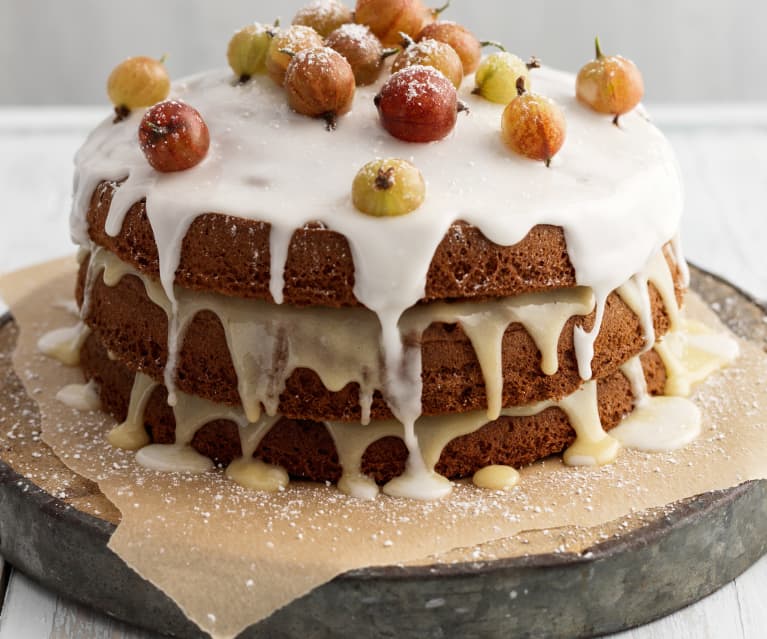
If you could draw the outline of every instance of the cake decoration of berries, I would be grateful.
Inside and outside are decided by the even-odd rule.
[[[293,56],[286,72],[284,85],[291,108],[301,114],[325,119],[329,130],[335,128],[337,117],[349,111],[352,105],[355,92],[355,78],[351,66],[343,56],[328,46],[302,50]]]
[[[476,89],[472,92],[492,102],[500,104],[507,104],[517,96],[517,85],[520,78],[524,81],[525,90],[530,90],[530,70],[540,67],[540,61],[534,57],[525,62],[517,56],[506,51],[498,51],[486,57],[480,64],[475,74]]]
[[[606,56],[602,53],[598,36],[595,40],[596,59],[581,67],[576,80],[576,95],[577,99],[599,113],[614,115],[613,123],[618,126],[620,116],[634,109],[641,100],[644,93],[644,85],[641,73],[636,65],[630,60],[618,55]]]
[[[301,25],[311,27],[323,37],[327,36],[341,25],[353,22],[353,15],[350,9],[338,0],[314,0],[298,11],[292,21],[293,25]]]
[[[108,77],[107,86],[107,92],[110,100],[115,108],[115,123],[127,117],[133,109],[151,106],[163,100],[168,96],[170,89],[170,79],[164,64],[164,59],[159,60],[144,56],[139,56],[126,59],[115,67]]]
[[[513,151],[530,159],[544,162],[549,167],[551,160],[558,152],[564,143],[566,134],[566,122],[564,114],[558,105],[548,97],[527,92],[525,88],[524,78],[520,77],[517,83],[518,96],[509,103],[502,114],[502,138],[507,147]]]
[[[354,15],[356,23],[366,24],[381,41],[385,46],[396,46],[401,42],[401,32],[413,38],[420,33],[424,26],[434,21],[439,14],[446,9],[449,3],[438,9],[428,9],[421,0],[357,0]]]
[[[175,100],[168,100],[155,105],[144,114],[139,127],[138,135],[140,147],[150,165],[159,172],[173,172],[186,170],[199,164],[207,154],[210,144],[209,130],[200,113],[188,104]]]
[[[235,33],[229,43],[227,51],[227,59],[231,68],[241,83],[247,82],[252,76],[266,73],[266,60],[269,46],[274,35],[276,27],[265,26],[259,23],[255,23],[246,26]]]
[[[285,73],[291,60],[290,53],[295,54],[305,49],[323,47],[323,39],[313,28],[301,25],[293,25],[286,30],[276,32],[270,41],[266,60],[266,69],[271,79],[281,87],[284,83]]]
[[[449,44],[432,39],[424,39],[416,43],[407,34],[403,34],[403,49],[394,60],[392,67],[393,73],[410,66],[419,65],[432,67],[443,73],[458,90],[463,80],[463,65],[459,56]]]
[[[374,217],[392,217],[404,215],[413,211],[421,206],[425,198],[425,182],[421,173],[412,163],[402,159],[391,158],[374,160],[364,165],[355,176],[352,187],[352,199],[355,206],[361,212]]]
[[[398,49],[384,49],[380,41],[366,25],[353,23],[342,25],[325,38],[325,45],[333,49],[346,58],[352,68],[357,86],[363,86],[373,84],[380,76],[386,58],[397,53]]]
[[[430,142],[442,139],[452,131],[456,123],[458,112],[466,110],[465,106],[458,101],[455,87],[445,75],[432,67],[416,65],[407,67],[395,73],[388,79],[374,99],[382,125],[390,134],[399,139],[410,142]]]

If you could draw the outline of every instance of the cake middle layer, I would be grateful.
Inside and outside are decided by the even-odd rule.
[[[177,289],[180,338],[176,357],[167,355],[169,302],[158,283],[99,247],[81,266],[77,293],[85,321],[111,356],[131,370],[161,381],[170,365],[179,391],[215,402],[243,406],[249,419],[255,422],[262,411],[300,420],[360,422],[393,418],[382,391],[384,387],[380,346],[380,325],[375,314],[363,308],[300,308]],[[490,419],[497,418],[502,407],[520,406],[570,395],[582,385],[573,334],[576,325],[590,331],[594,321],[594,300],[590,290],[578,287],[479,302],[421,304],[407,311],[399,321],[405,347],[417,361],[423,382],[422,415],[438,415],[486,410]],[[649,303],[643,312],[638,286],[629,284],[609,296],[592,363],[594,379],[605,378],[667,331],[681,298],[680,276],[671,255],[658,254],[645,293]]]

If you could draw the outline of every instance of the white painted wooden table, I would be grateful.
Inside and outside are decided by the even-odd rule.
[[[723,105],[715,107],[668,107],[650,110],[675,145],[685,180],[687,203],[683,234],[687,256],[693,262],[723,276],[760,299],[767,299],[767,105]],[[0,195],[3,205],[0,215],[0,273],[71,252],[67,223],[73,154],[89,129],[105,114],[105,109],[0,110]],[[698,604],[642,628],[615,635],[619,639],[759,639],[767,637],[767,556],[734,582]],[[0,639],[111,639],[126,638],[147,639],[153,635],[133,629],[95,612],[78,607],[36,585],[20,573],[7,566],[0,584],[5,590],[0,620]]]

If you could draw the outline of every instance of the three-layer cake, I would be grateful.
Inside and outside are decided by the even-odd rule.
[[[340,118],[334,131],[289,109],[281,89],[263,75],[237,85],[229,72],[211,72],[174,84],[171,96],[195,106],[210,128],[211,149],[203,162],[187,171],[162,174],[146,163],[135,136],[142,112],[99,126],[78,154],[72,235],[83,250],[77,293],[87,334],[80,356],[85,375],[97,382],[104,408],[123,423],[109,434],[112,444],[137,450],[140,463],[162,470],[202,471],[222,463],[234,479],[256,487],[283,487],[289,477],[334,482],[354,496],[374,496],[380,483],[389,494],[429,499],[447,493],[450,479],[469,477],[486,467],[519,467],[560,452],[568,464],[603,464],[618,455],[620,444],[607,433],[650,394],[662,394],[671,370],[652,346],[676,325],[688,274],[676,240],[682,205],[680,180],[669,143],[639,110],[621,117],[620,127],[576,101],[573,76],[544,68],[534,72],[534,89],[558,102],[567,117],[567,143],[549,166],[509,153],[498,135],[502,107],[473,94],[467,80],[458,94],[469,109],[445,140],[414,145],[391,137],[379,124],[373,99],[380,85],[358,88],[351,112]],[[358,168],[375,157],[403,157],[419,168],[427,184],[424,205],[408,215],[383,219],[362,215],[353,205],[349,188]]]

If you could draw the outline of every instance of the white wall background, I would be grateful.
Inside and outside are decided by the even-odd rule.
[[[645,76],[648,101],[661,102],[767,100],[767,3],[762,0],[526,0],[456,0],[443,17],[463,22],[483,39],[499,39],[520,56],[538,55],[545,63],[574,71],[592,55],[592,38],[598,32],[607,51],[621,53],[637,61]],[[97,104],[105,102],[104,85],[110,69],[124,57],[141,54],[157,56],[168,53],[168,66],[173,78],[225,64],[225,48],[232,32],[250,21],[271,22],[277,15],[288,23],[303,0],[223,0],[0,0],[0,105],[49,104]]]

